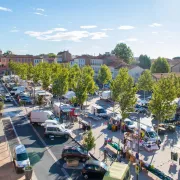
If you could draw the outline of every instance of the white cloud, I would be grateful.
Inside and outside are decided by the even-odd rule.
[[[19,32],[19,30],[15,29],[11,30],[9,31],[11,32]]]
[[[139,40],[136,38],[129,38],[127,39],[126,40],[126,41],[130,42],[134,42]]]
[[[55,28],[50,30],[42,32],[32,31],[27,31],[24,33],[30,36],[35,38],[40,40],[55,41],[61,41],[65,40],[78,42],[83,38],[88,38],[88,37],[92,39],[101,39],[107,36],[105,32],[95,32],[91,33],[87,31],[67,31],[66,29],[62,28]]]
[[[104,32],[96,32],[94,33],[90,33],[90,36],[92,36],[91,40],[92,38],[93,40],[96,39],[101,39],[105,37],[108,37],[106,33]]]
[[[43,12],[46,11],[42,8],[36,8],[37,11],[41,11]]]
[[[161,27],[163,25],[158,23],[154,23],[148,26],[153,27]]]
[[[164,42],[160,42],[162,41],[158,42],[155,43],[159,44],[164,44]]]
[[[125,43],[125,40],[121,40],[119,41],[117,42],[119,43]]]
[[[152,32],[152,34],[158,34],[158,32]]]
[[[0,11],[3,11],[12,12],[12,10],[8,8],[2,7],[0,7]]]
[[[88,25],[86,26],[80,26],[81,29],[88,29],[97,28],[97,26],[95,25]]]
[[[125,25],[127,26],[122,26],[118,27],[118,29],[123,30],[128,30],[136,28],[133,26]]]
[[[44,14],[43,13],[35,12],[34,12],[34,14],[42,16],[48,16]]]
[[[19,32],[19,30],[14,26],[12,30],[9,31],[14,33],[16,32]]]
[[[111,31],[115,29],[110,28],[104,28],[106,29],[102,29],[102,31]]]

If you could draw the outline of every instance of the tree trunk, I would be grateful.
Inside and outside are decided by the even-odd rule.
[[[115,100],[113,103],[113,117],[115,117]]]
[[[144,101],[145,99],[145,89],[144,91]]]
[[[61,120],[61,97],[59,97],[60,106],[59,109],[60,109],[59,114],[59,122],[62,123]]]

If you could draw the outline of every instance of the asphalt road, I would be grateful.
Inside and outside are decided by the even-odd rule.
[[[32,126],[23,115],[21,108],[10,103],[6,103],[4,109],[4,113],[5,117],[10,117],[18,136],[21,143],[25,145],[32,165],[36,176],[38,180],[66,180],[64,179],[73,180],[81,180],[82,178],[79,170],[75,170],[65,169],[63,167],[64,162],[61,158],[61,153],[64,146],[71,146],[71,145],[75,146],[77,145],[71,138],[67,141],[64,141],[63,138],[59,138],[52,140],[43,138],[43,127],[35,127],[38,133],[43,139],[45,142],[45,144],[43,143],[35,132]],[[15,145],[19,143],[13,130],[12,126],[9,121],[4,121],[5,131],[8,140],[12,150]]]

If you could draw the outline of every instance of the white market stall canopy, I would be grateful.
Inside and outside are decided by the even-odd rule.
[[[72,91],[68,91],[64,96],[65,98],[69,100],[76,96],[75,94],[76,93]]]

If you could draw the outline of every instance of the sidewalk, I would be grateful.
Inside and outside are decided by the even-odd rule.
[[[12,159],[8,143],[4,134],[3,125],[2,127],[2,122],[0,119],[0,180],[25,180],[25,176],[24,173],[18,174],[16,173]],[[37,180],[34,173],[33,174],[32,180]]]

